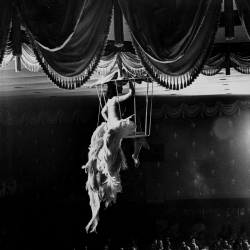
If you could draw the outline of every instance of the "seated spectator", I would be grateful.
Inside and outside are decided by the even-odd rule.
[[[218,240],[218,236],[216,232],[213,232],[213,234],[212,232],[208,241],[209,246],[211,246],[215,244],[217,244]]]
[[[164,245],[164,249],[165,249],[168,250],[166,249],[170,250],[171,248],[171,243],[169,238],[167,236],[165,239]]]
[[[188,247],[185,241],[182,241],[180,246],[178,250],[190,250],[190,249],[189,245]]]
[[[222,247],[224,250],[231,249],[231,247],[228,242],[227,240],[223,240],[222,243]]]
[[[157,246],[157,250],[164,250],[163,241],[162,240],[158,240]]]
[[[197,244],[196,245],[196,240],[194,239],[193,238],[190,245],[190,249],[193,250],[199,250],[199,248]]]
[[[208,247],[208,245],[207,241],[205,237],[205,233],[202,231],[201,230],[197,238],[196,243],[198,245],[199,249],[204,249]]]
[[[244,250],[249,250],[250,248],[250,246],[247,240],[244,240],[242,245],[243,249]]]

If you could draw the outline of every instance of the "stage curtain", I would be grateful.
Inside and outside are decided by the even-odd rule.
[[[173,89],[177,89],[185,87],[191,83],[200,72],[210,52],[218,27],[221,10],[222,1],[218,0],[197,0],[193,1],[179,0],[166,0],[168,1],[158,0],[154,1],[150,0],[119,0],[120,5],[131,33],[132,41],[138,55],[149,74],[159,83],[167,88]]]
[[[167,119],[169,117],[173,118],[183,116],[181,117],[189,116],[187,117],[206,116],[212,116],[225,114],[226,115],[234,115],[238,113],[240,115],[244,109],[250,109],[250,101],[238,100],[230,104],[226,104],[221,102],[217,102],[214,106],[208,106],[201,102],[196,105],[191,106],[185,103],[183,103],[176,107],[171,107],[165,104],[158,108],[153,108],[152,113],[152,118],[155,119],[163,118]],[[96,114],[94,110],[88,108],[88,110],[76,110],[71,113],[67,113],[60,110],[50,113],[42,111],[36,114],[32,114],[25,112],[17,116],[8,111],[4,109],[0,109],[0,124],[3,124],[11,126],[21,126],[25,124],[33,125],[35,126],[41,124],[69,123],[76,121],[84,123],[89,122]],[[145,108],[141,109],[142,110],[137,110],[137,114],[141,117],[145,117]]]
[[[75,1],[59,0],[55,1],[41,0],[32,1],[28,0],[19,0],[19,6],[20,12],[25,24],[30,41],[35,54],[44,71],[48,76],[58,87],[66,89],[72,89],[79,87],[87,81],[97,65],[104,51],[111,21],[113,1],[109,0],[104,1],[100,0],[93,1],[89,0],[82,1],[82,0]]]
[[[247,34],[250,39],[250,2],[247,0],[235,0],[235,2],[238,12],[242,25],[244,26]]]
[[[28,70],[33,72],[37,72],[42,69],[32,49],[28,44],[24,43],[22,43],[21,50],[22,48],[20,59],[21,57],[21,62]],[[12,62],[14,58],[13,51],[13,43],[10,41],[9,41],[5,50],[5,51],[2,62],[0,66],[3,67],[7,66]]]
[[[241,53],[237,52],[231,52],[229,56],[230,60],[230,64],[234,67],[234,69],[241,73],[246,74],[250,74],[250,57],[249,55],[245,55]]]
[[[6,44],[5,50],[2,57],[2,62],[0,63],[0,67],[4,67],[8,65],[13,59],[14,58],[13,53],[13,48],[11,40],[10,42],[9,40]]]
[[[96,69],[96,72],[101,75],[105,76],[109,74],[111,72],[118,61],[121,61],[122,65],[122,67],[126,69],[129,73],[135,76],[141,76],[144,72],[145,74],[145,69],[137,55],[133,54],[129,52],[117,51],[119,52],[113,52],[110,54],[102,57]]]
[[[111,72],[115,65],[117,61],[117,53],[115,52],[113,52],[108,55],[102,57],[95,71],[100,75],[105,76],[109,74]]]
[[[1,65],[4,55],[6,49],[9,36],[11,27],[11,21],[12,5],[12,1],[10,0],[3,0],[2,2],[1,0],[0,17],[1,15],[0,24],[0,63]]]
[[[224,65],[225,58],[225,54],[223,53],[219,53],[214,56],[209,58],[206,62],[202,69],[201,73],[204,75],[208,76],[212,76],[218,74],[220,72]]]
[[[119,52],[119,55],[120,57],[124,68],[133,75],[139,77],[145,73],[145,69],[142,64],[140,58],[139,60],[138,56],[129,52]]]

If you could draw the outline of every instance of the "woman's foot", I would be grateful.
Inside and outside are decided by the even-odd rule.
[[[138,167],[140,164],[140,163],[139,159],[134,157],[134,153],[132,156],[132,157],[134,161],[135,167],[138,168]]]

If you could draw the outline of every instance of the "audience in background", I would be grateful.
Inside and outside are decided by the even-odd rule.
[[[139,227],[138,231],[134,230],[130,232],[128,228],[124,228],[120,231],[112,232],[107,231],[105,235],[100,236],[93,234],[82,236],[85,239],[79,247],[70,247],[76,245],[73,241],[69,243],[61,245],[60,249],[82,250],[250,250],[250,244],[248,234],[241,230],[238,234],[234,232],[227,226],[221,226],[221,230],[218,232],[207,230],[207,233],[201,230],[197,233],[197,228],[192,227],[188,230],[182,231],[182,224],[174,221],[172,224],[167,222],[168,227],[164,230],[160,231],[156,229],[156,226],[149,231],[148,228]],[[27,228],[23,225],[13,221],[12,225],[6,220],[0,220],[0,250],[4,250],[19,249],[18,244],[23,246],[28,239],[28,232],[26,232]],[[47,249],[43,245],[32,248],[28,244],[26,249]],[[37,234],[37,239],[39,239],[39,234]],[[174,229],[175,233],[172,232]],[[56,249],[56,244],[54,249]]]

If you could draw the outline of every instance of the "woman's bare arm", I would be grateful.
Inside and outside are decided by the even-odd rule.
[[[104,119],[104,120],[108,122],[108,117],[107,113],[108,109],[107,111],[107,105],[105,105],[102,110],[101,113]]]
[[[132,96],[133,96],[135,91],[134,88],[132,81],[129,80],[129,91],[128,93],[118,97],[117,100],[117,102],[122,102],[128,99]]]

